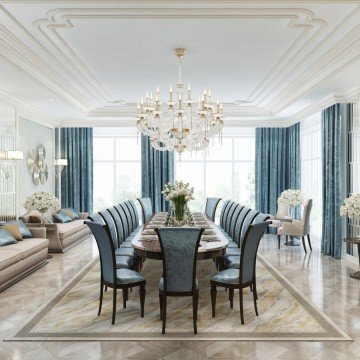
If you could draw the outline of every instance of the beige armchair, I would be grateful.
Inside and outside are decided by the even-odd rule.
[[[305,242],[305,236],[307,236],[309,247],[312,252],[312,248],[310,238],[310,215],[312,207],[312,199],[304,200],[303,207],[303,215],[301,220],[293,220],[290,222],[286,222],[282,223],[281,227],[278,228],[277,233],[278,236],[284,235],[289,236],[292,238],[295,236],[301,236],[304,249],[305,253],[307,253]]]

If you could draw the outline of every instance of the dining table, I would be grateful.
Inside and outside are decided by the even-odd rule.
[[[189,226],[199,227],[204,229],[200,242],[197,256],[197,260],[215,259],[224,255],[229,242],[226,236],[214,222],[207,218],[206,214],[199,212],[191,213],[193,221],[191,225],[184,225],[184,227]],[[162,253],[158,237],[155,231],[156,228],[167,226],[168,212],[157,212],[152,218],[134,238],[131,242],[136,254],[141,257],[158,260],[162,260]]]

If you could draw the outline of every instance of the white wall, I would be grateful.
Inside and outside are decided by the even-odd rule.
[[[54,186],[54,167],[53,163],[54,159],[54,129],[46,127],[34,122],[20,118],[19,123],[19,148],[24,154],[24,159],[20,161],[18,165],[19,183],[19,215],[23,214],[26,210],[22,207],[26,197],[38,191],[47,191],[54,194],[55,189]],[[34,148],[36,150],[41,143],[45,146],[46,154],[45,160],[48,166],[49,176],[45,184],[34,185],[32,176],[29,172],[27,166],[27,155],[30,149]]]

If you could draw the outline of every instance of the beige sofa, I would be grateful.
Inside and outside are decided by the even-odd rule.
[[[0,292],[4,290],[33,272],[47,263],[48,248],[49,242],[46,238],[46,228],[32,228],[28,227],[34,237],[19,241],[15,244],[8,245],[0,247]]]
[[[54,253],[63,253],[68,250],[72,247],[83,241],[91,235],[90,231],[87,225],[84,224],[84,220],[88,217],[89,213],[79,213],[81,219],[67,223],[63,223],[39,224],[29,223],[30,216],[40,214],[35,211],[30,211],[19,218],[29,227],[40,227],[45,226],[46,230],[46,237],[49,241],[49,252]]]

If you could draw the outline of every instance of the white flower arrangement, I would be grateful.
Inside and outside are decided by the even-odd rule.
[[[173,184],[169,183],[166,184],[162,193],[165,197],[166,200],[173,201],[179,199],[177,198],[182,198],[187,202],[191,200],[195,200],[193,195],[194,189],[193,187],[189,187],[189,183],[185,183],[182,181],[177,181]]]
[[[352,219],[360,219],[360,194],[354,194],[344,200],[343,204],[340,208],[340,215],[342,216],[346,216]]]
[[[24,206],[27,211],[34,210],[36,210],[43,214],[50,210],[58,211],[60,208],[60,203],[58,199],[56,197],[49,193],[44,191],[39,191],[28,197],[26,199]]]
[[[283,191],[280,195],[278,202],[283,205],[288,205],[286,206],[293,207],[302,204],[304,200],[303,195],[302,195],[300,190],[290,189]]]

